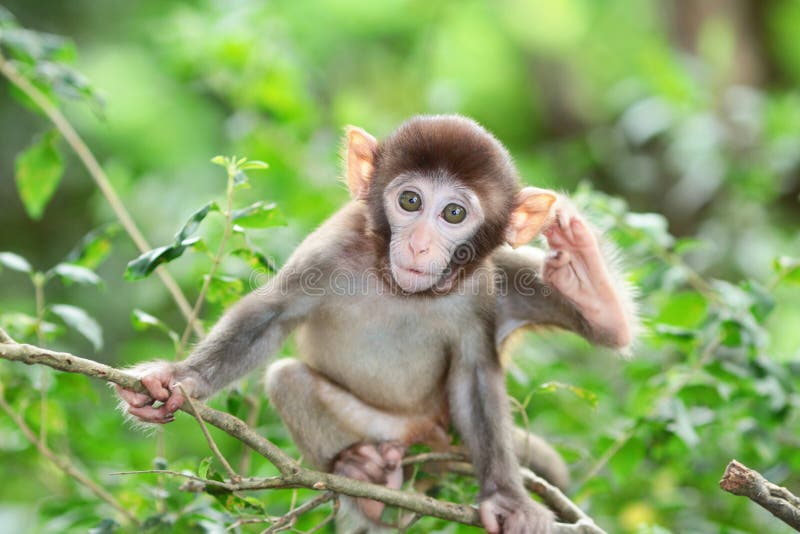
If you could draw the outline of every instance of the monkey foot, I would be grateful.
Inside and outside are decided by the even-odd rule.
[[[333,473],[355,479],[382,485],[392,489],[398,489],[402,486],[403,476],[401,461],[405,452],[405,447],[396,442],[383,442],[381,443],[358,443],[340,453],[333,466]],[[385,507],[384,503],[359,497],[356,501],[360,510],[367,518],[376,523],[380,523],[382,514]]]

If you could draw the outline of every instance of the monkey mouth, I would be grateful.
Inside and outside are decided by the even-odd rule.
[[[439,279],[439,274],[415,268],[410,268],[395,266],[391,269],[395,281],[402,290],[408,293],[413,293],[427,290]]]

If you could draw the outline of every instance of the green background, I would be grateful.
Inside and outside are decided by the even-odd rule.
[[[106,104],[101,107],[65,100],[64,109],[99,159],[129,209],[153,246],[168,243],[189,215],[210,199],[222,200],[225,176],[208,161],[216,154],[239,154],[270,163],[270,170],[251,173],[251,188],[241,193],[240,202],[276,201],[288,225],[251,232],[251,242],[280,266],[304,236],[349,198],[340,178],[341,135],[346,124],[359,125],[380,138],[411,114],[459,112],[476,118],[508,146],[526,183],[570,192],[619,245],[632,282],[639,285],[646,332],[629,362],[565,333],[527,334],[515,351],[508,387],[526,406],[530,426],[553,440],[571,463],[576,484],[570,494],[609,532],[790,532],[750,502],[719,491],[716,485],[727,462],[735,457],[796,491],[800,490],[798,374],[800,370],[800,289],[795,278],[773,270],[776,257],[800,257],[800,40],[800,2],[795,0],[745,1],[550,0],[385,0],[74,1],[4,0],[23,27],[71,37],[79,54],[73,65],[89,79]],[[109,391],[82,378],[48,375],[51,447],[72,456],[141,518],[161,517],[163,529],[200,530],[233,522],[210,498],[183,494],[172,480],[161,488],[154,477],[109,477],[111,471],[149,468],[157,454],[156,439],[122,426]],[[40,221],[28,217],[14,182],[15,157],[48,127],[46,119],[12,98],[8,83],[0,80],[0,250],[22,254],[39,270],[59,262],[88,231],[114,219],[112,212],[75,156],[61,143],[66,173]],[[48,286],[48,303],[66,302],[85,308],[102,326],[105,344],[97,353],[80,335],[68,330],[49,345],[115,365],[171,355],[171,342],[158,332],[136,332],[129,319],[133,307],[155,315],[180,333],[183,320],[156,278],[127,283],[122,272],[138,252],[120,232],[110,257],[98,269],[103,288]],[[83,532],[114,513],[43,460],[5,416],[0,416],[0,524],[2,532]],[[172,468],[194,468],[207,451],[195,423],[183,417],[166,429],[166,459]],[[11,401],[37,427],[39,372],[0,363]],[[26,276],[8,269],[0,272],[0,314],[36,313]],[[191,253],[169,267],[192,298],[211,262],[203,254]],[[260,431],[291,451],[286,432],[265,404],[258,423]],[[635,429],[612,460],[587,482],[579,484],[600,456],[629,428]],[[442,495],[469,503],[475,495],[469,481],[445,482]],[[255,495],[275,515],[287,509],[291,491]],[[711,363],[695,366],[709,337],[724,337]],[[432,520],[414,526],[419,532],[468,530]],[[222,223],[213,219],[200,232],[215,249]],[[690,283],[694,270],[713,285],[714,298]],[[249,272],[231,260],[222,269],[248,283]],[[209,325],[220,315],[224,302],[216,302],[203,315]],[[262,387],[253,376],[240,390],[252,395]],[[239,446],[220,436],[222,448],[235,457]],[[255,461],[253,474],[270,474],[270,467]],[[306,518],[305,529],[325,516],[325,510]],[[159,515],[158,496],[166,498],[168,513]],[[678,392],[669,388],[689,376]]]

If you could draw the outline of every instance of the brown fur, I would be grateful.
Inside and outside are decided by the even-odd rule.
[[[368,199],[371,227],[384,253],[378,260],[385,263],[391,231],[383,206],[384,190],[391,180],[404,173],[421,173],[432,174],[443,172],[474,190],[481,200],[486,220],[467,245],[474,253],[470,262],[451,266],[457,271],[474,268],[496,248],[504,242],[504,232],[514,205],[514,197],[520,187],[517,173],[510,156],[501,143],[475,121],[457,115],[416,116],[404,123],[378,145]],[[458,273],[459,276],[469,275],[468,271]]]

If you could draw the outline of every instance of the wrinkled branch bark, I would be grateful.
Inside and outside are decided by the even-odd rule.
[[[207,422],[246,444],[274,464],[282,475],[269,478],[244,478],[239,481],[226,480],[226,487],[232,491],[301,487],[323,491],[329,491],[355,497],[367,497],[426,516],[431,516],[468,525],[481,526],[480,519],[476,507],[437,500],[425,495],[396,490],[302,467],[273,443],[257,433],[236,417],[209,407],[202,403],[194,402],[196,414]],[[53,351],[31,345],[14,343],[0,328],[0,358],[32,365],[45,365],[61,371],[80,374],[107,381],[137,392],[147,392],[138,378],[107,365],[66,353]],[[557,502],[564,519],[578,521],[573,524],[558,523],[554,534],[606,534],[573,503],[557,489],[531,473],[527,478],[536,477],[528,484],[535,492],[541,492],[548,503]],[[182,409],[193,415],[192,408],[187,402]]]
[[[755,502],[770,512],[776,517],[800,532],[800,498],[794,495],[787,489],[770,482],[759,473],[747,467],[736,460],[732,460],[727,466],[720,484],[722,489],[735,495],[744,496]]]

